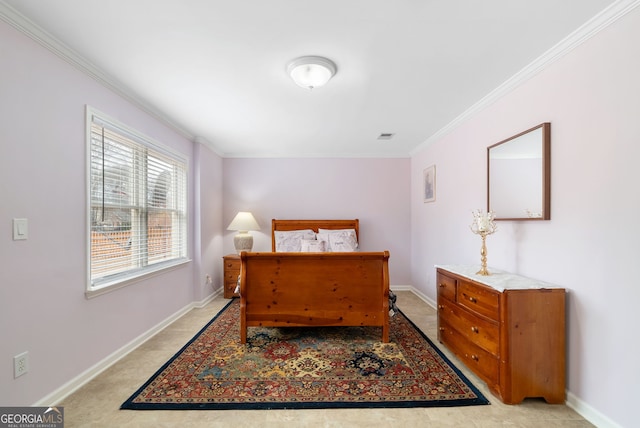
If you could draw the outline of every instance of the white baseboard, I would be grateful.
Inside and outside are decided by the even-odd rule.
[[[427,296],[420,291],[409,285],[390,285],[390,291],[409,291],[411,292],[430,306],[436,309],[436,303]]]
[[[222,287],[199,302],[193,302],[187,305],[158,324],[76,377],[48,395],[36,402],[32,406],[53,406],[59,403],[111,366],[157,334],[172,323],[194,308],[202,308],[222,292]],[[567,398],[566,405],[571,408],[591,423],[600,428],[622,428],[622,427],[597,410],[581,400],[573,394],[567,391]],[[434,309],[437,307],[436,302],[414,287],[406,285],[395,285],[390,287],[392,291],[410,291]]]
[[[413,287],[409,285],[390,285],[390,290],[395,291],[413,291]]]
[[[573,394],[566,390],[567,401],[566,399],[566,405],[575,411],[588,421],[597,427],[602,428],[624,428],[600,412],[581,400]],[[411,286],[405,287],[394,287],[392,289],[397,290],[410,291],[426,303],[435,309],[437,307],[437,303],[417,289]]]
[[[198,302],[192,302],[179,310],[146,332],[142,334],[121,348],[114,352],[62,386],[33,404],[33,406],[55,406],[101,373],[157,334],[172,323],[193,309],[203,307],[221,293],[223,289],[220,289]]]
[[[616,423],[606,416],[571,393],[567,391],[567,396],[566,405],[571,408],[595,426],[601,428],[623,428],[622,426]]]

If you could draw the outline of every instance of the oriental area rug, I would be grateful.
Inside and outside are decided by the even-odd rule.
[[[239,299],[235,298],[170,360],[122,405],[120,409],[149,410],[177,410],[364,408],[395,408],[480,405],[490,403],[470,382],[400,310],[391,318],[390,343],[381,343],[381,327],[300,327],[274,328],[252,327],[248,329],[247,344],[241,344],[239,336]]]

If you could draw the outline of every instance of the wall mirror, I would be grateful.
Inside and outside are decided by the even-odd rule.
[[[496,212],[496,220],[550,220],[550,123],[543,123],[519,134],[488,147],[488,210]]]

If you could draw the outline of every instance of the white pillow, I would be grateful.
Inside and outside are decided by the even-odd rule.
[[[301,252],[325,252],[326,246],[325,241],[320,241],[313,239],[301,239]]]
[[[315,239],[315,234],[313,230],[309,229],[305,230],[279,231],[274,231],[275,244],[275,252],[301,252],[301,243],[302,239]]]
[[[357,237],[355,229],[319,229],[319,233],[317,235],[317,240],[328,242],[327,251],[334,252],[352,252],[357,250],[358,246]]]
[[[317,233],[316,236],[316,240],[319,242],[323,242],[325,249],[325,251],[330,252],[331,250],[329,245],[329,241],[328,234],[326,233]]]

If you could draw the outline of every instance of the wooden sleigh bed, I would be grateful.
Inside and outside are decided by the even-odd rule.
[[[389,252],[276,252],[275,232],[311,229],[316,232],[320,229],[354,229],[359,239],[359,220],[277,220],[272,220],[272,252],[241,252],[240,294],[240,340],[246,344],[248,327],[262,326],[271,327],[314,326],[378,326],[382,328],[382,342],[389,342],[389,281],[388,266]]]

